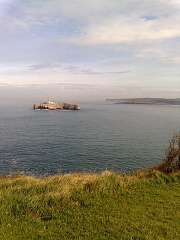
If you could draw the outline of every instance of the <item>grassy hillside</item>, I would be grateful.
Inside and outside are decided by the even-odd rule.
[[[134,239],[180,239],[180,174],[173,174],[168,176],[157,171],[145,172],[141,172],[131,175],[121,175],[106,171],[99,174],[79,173],[73,173],[60,176],[48,177],[40,178],[18,175],[0,178],[0,240],[17,239]]]

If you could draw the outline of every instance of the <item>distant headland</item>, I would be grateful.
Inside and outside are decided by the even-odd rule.
[[[180,105],[180,98],[173,99],[159,98],[128,98],[124,99],[106,99],[106,101],[109,101],[114,103],[115,104],[138,104],[155,105]]]
[[[80,108],[77,104],[67,103],[55,103],[50,101],[50,99],[47,100],[49,101],[42,103],[34,104],[34,109],[37,110],[43,109],[46,110],[55,110],[59,109],[72,110],[80,110]]]

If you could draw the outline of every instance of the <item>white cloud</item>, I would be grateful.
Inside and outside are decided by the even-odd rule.
[[[142,42],[144,45],[144,42],[158,41],[162,41],[176,37],[180,37],[180,30],[179,26],[180,18],[173,18],[169,19],[165,18],[160,20],[159,19],[150,21],[143,21],[139,19],[132,20],[126,17],[117,17],[119,18],[109,19],[105,20],[103,23],[99,23],[83,28],[82,32],[77,34],[77,36],[73,36],[70,38],[61,38],[61,41],[72,43],[88,45],[105,44],[137,43]]]
[[[67,37],[61,33],[60,41],[78,44],[112,44],[127,43],[141,41],[162,40],[180,36],[180,32],[178,24],[180,21],[179,12],[180,8],[176,1],[170,1],[160,0],[156,1],[138,0],[134,1],[132,0],[124,1],[112,0],[111,2],[107,0],[90,1],[76,0],[77,1],[59,0],[49,1],[35,0],[27,2],[20,2],[19,0],[15,0],[10,2],[7,2],[6,7],[2,8],[0,20],[4,36],[10,31],[15,34],[19,31],[26,31],[35,27],[54,26],[54,24],[65,25],[67,30],[74,22],[74,30],[70,32],[70,36]],[[155,21],[143,21],[143,19],[149,19],[155,18]],[[6,21],[6,31],[2,24]]]
[[[179,26],[180,18],[180,1],[176,0],[158,0],[154,1],[144,0],[94,0],[90,1],[78,0],[33,0],[29,1],[11,0],[5,0],[0,2],[0,46],[1,56],[0,60],[1,66],[1,82],[10,83],[23,84],[59,82],[64,81],[69,84],[82,84],[115,86],[120,89],[131,86],[163,88],[163,84],[167,86],[177,87],[179,78],[180,48],[180,30]]]

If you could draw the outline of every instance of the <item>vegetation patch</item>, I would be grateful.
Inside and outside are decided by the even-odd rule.
[[[138,172],[130,175],[123,175],[105,171],[100,174],[80,173],[74,173],[49,177],[40,178],[21,175],[8,176],[0,178],[0,234],[2,240],[15,239],[180,239],[180,213],[179,209],[180,203],[180,173],[166,174],[156,170]]]

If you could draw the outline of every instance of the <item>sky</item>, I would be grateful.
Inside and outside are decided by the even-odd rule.
[[[90,0],[0,0],[0,100],[43,100],[49,97],[53,100],[62,101],[103,101],[108,98],[155,97],[176,98],[180,97],[180,0]]]

